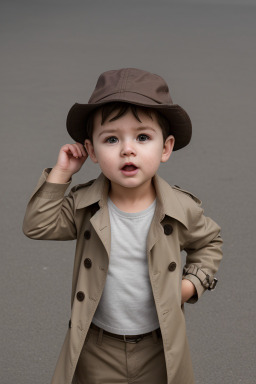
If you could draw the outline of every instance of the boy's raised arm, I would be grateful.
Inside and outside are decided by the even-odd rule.
[[[76,228],[74,220],[74,204],[72,191],[66,198],[64,195],[66,190],[70,184],[72,175],[78,172],[87,158],[87,154],[84,148],[81,144],[67,144],[62,147],[59,153],[57,164],[52,169],[48,169],[43,172],[28,204],[25,215],[23,225],[23,231],[26,236],[33,239],[60,240],[70,240],[76,238]]]

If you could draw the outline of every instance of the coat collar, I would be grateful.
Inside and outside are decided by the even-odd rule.
[[[77,197],[76,208],[79,209],[85,208],[90,206],[96,203],[99,203],[100,208],[106,204],[109,187],[109,180],[101,173],[97,179],[89,186],[86,184],[83,185],[87,188],[83,189],[82,193],[79,193]]]
[[[159,209],[163,217],[168,216],[175,219],[181,223],[188,229],[188,224],[187,217],[185,213],[184,209],[178,197],[179,191],[177,191],[172,187],[163,179],[159,175],[155,175],[153,179],[154,184],[156,191],[157,196],[159,203]]]
[[[158,204],[157,205],[158,215],[161,221],[166,215],[177,220],[183,224],[188,229],[188,224],[186,216],[183,208],[179,199],[177,195],[179,193],[173,188],[163,179],[159,176],[155,174],[153,181],[156,191]],[[78,194],[77,198],[76,207],[77,209],[81,209],[92,205],[98,203],[101,208],[105,207],[107,203],[107,199],[109,188],[109,180],[101,173],[99,177],[88,187],[83,192]]]

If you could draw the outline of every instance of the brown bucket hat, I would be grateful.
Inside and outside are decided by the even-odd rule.
[[[190,119],[185,110],[177,104],[173,104],[166,82],[159,76],[139,69],[131,68],[107,71],[100,75],[88,104],[81,104],[77,103],[72,106],[67,117],[67,130],[71,137],[76,141],[84,144],[84,140],[88,138],[86,129],[88,116],[95,109],[107,103],[114,102],[122,102],[131,103],[139,106],[148,107],[156,110],[166,117],[170,125],[170,132],[175,138],[174,150],[180,149],[186,146],[190,141],[192,133],[192,127]]]

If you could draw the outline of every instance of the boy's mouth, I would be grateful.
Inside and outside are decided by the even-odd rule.
[[[127,164],[123,166],[122,169],[123,171],[130,172],[135,170],[138,168],[133,164]]]
[[[138,171],[138,167],[131,163],[129,163],[125,164],[121,169],[121,173],[122,171],[123,175],[128,176],[134,176],[136,175]]]

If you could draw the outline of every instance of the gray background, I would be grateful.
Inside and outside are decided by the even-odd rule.
[[[87,102],[99,74],[105,70],[126,67],[139,67],[161,75],[168,81],[173,99],[187,110],[193,122],[193,139],[188,147],[173,154],[169,162],[160,168],[160,172],[168,181],[191,191],[203,200],[205,212],[220,224],[225,242],[224,257],[218,276],[219,282],[216,291],[205,294],[197,304],[186,306],[187,326],[196,379],[198,384],[229,383],[253,384],[255,376],[255,254],[255,110],[255,33],[256,7],[253,1],[183,1],[175,2],[158,0],[100,1],[9,1],[0,1],[1,77],[0,81],[1,97],[1,282],[1,356],[0,379],[1,384],[49,383],[67,327],[70,314],[70,295],[73,257],[75,243],[33,241],[24,237],[21,228],[26,204],[43,168],[54,165],[61,145],[70,141],[65,126],[67,112],[74,102]],[[74,183],[86,181],[98,175],[99,170],[88,160],[79,174],[74,177]]]

